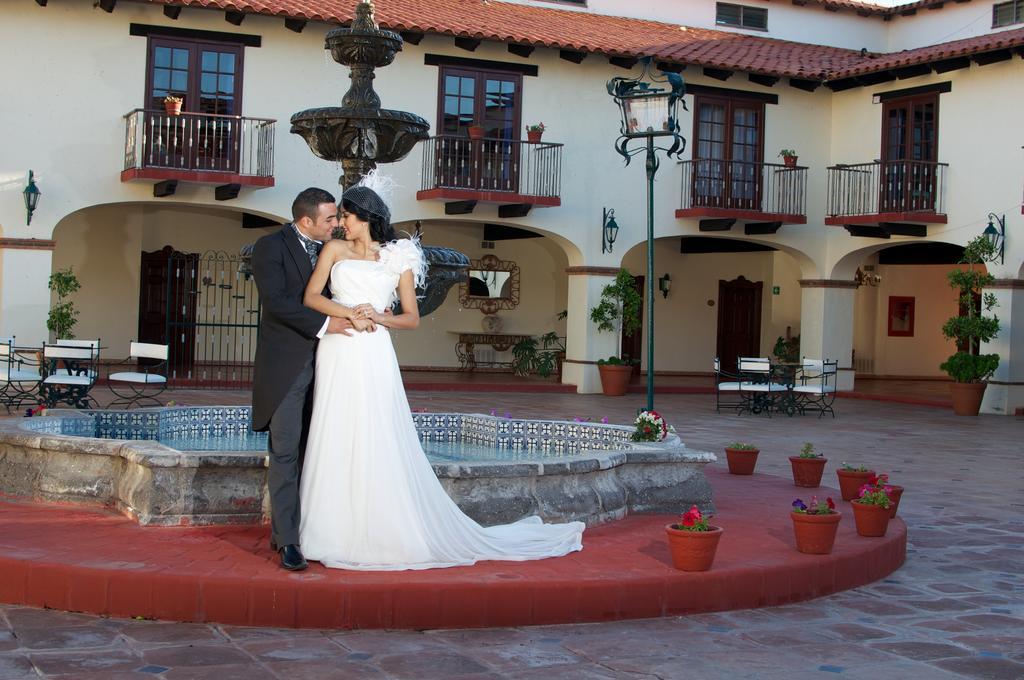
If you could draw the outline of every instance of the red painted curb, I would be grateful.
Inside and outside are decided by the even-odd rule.
[[[268,546],[266,527],[140,527],[124,517],[102,510],[0,500],[0,602],[118,616],[259,626],[334,628],[409,628],[493,627],[641,618],[776,605],[818,597],[873,582],[899,568],[906,556],[906,526],[894,519],[885,538],[872,539],[856,536],[850,505],[841,503],[843,515],[833,554],[822,556],[797,553],[788,512],[794,495],[810,496],[783,478],[761,475],[735,477],[716,467],[708,470],[719,512],[714,522],[725,530],[713,568],[705,573],[686,573],[673,570],[663,529],[672,516],[637,515],[586,530],[583,551],[563,557],[531,562],[486,562],[470,567],[410,572],[355,572],[326,569],[315,563],[303,573],[281,571]],[[833,490],[822,488],[816,494],[840,496]]]

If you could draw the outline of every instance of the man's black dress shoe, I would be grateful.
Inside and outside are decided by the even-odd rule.
[[[294,545],[286,545],[280,548],[281,562],[282,568],[292,571],[299,571],[304,570],[308,567],[308,563],[302,554],[298,546]]]

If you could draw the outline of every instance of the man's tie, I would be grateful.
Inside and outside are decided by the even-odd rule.
[[[316,263],[323,246],[322,243],[317,242],[307,237],[299,231],[297,227],[293,227],[309,257],[311,265],[315,268]]]

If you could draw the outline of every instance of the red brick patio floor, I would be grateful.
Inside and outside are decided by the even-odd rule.
[[[665,395],[655,403],[693,448],[715,450],[734,440],[755,440],[762,448],[759,472],[788,476],[788,456],[809,440],[830,459],[825,481],[834,485],[834,467],[842,461],[863,463],[888,472],[907,488],[899,511],[907,525],[907,563],[882,581],[811,601],[757,609],[588,624],[422,631],[364,631],[273,629],[214,624],[167,623],[99,617],[14,606],[0,606],[0,678],[47,677],[116,680],[120,678],[351,678],[792,678],[796,675],[868,678],[1024,678],[1024,580],[1020,569],[1024,561],[1024,478],[1020,464],[1024,423],[1015,417],[954,418],[944,409],[847,399],[838,400],[838,417],[756,418],[713,413],[706,395]],[[638,394],[620,398],[559,394],[475,394],[410,392],[413,407],[435,410],[508,411],[517,416],[580,417],[626,422],[642,400]],[[242,393],[201,395],[204,403],[245,403]],[[723,519],[737,509],[718,503]]]

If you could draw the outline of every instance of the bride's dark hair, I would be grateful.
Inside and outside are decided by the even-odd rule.
[[[342,207],[344,211],[351,213],[360,219],[369,223],[371,240],[381,243],[385,243],[395,240],[396,236],[395,230],[390,223],[390,212],[383,200],[372,190],[366,187],[356,186],[344,192],[342,199]]]

